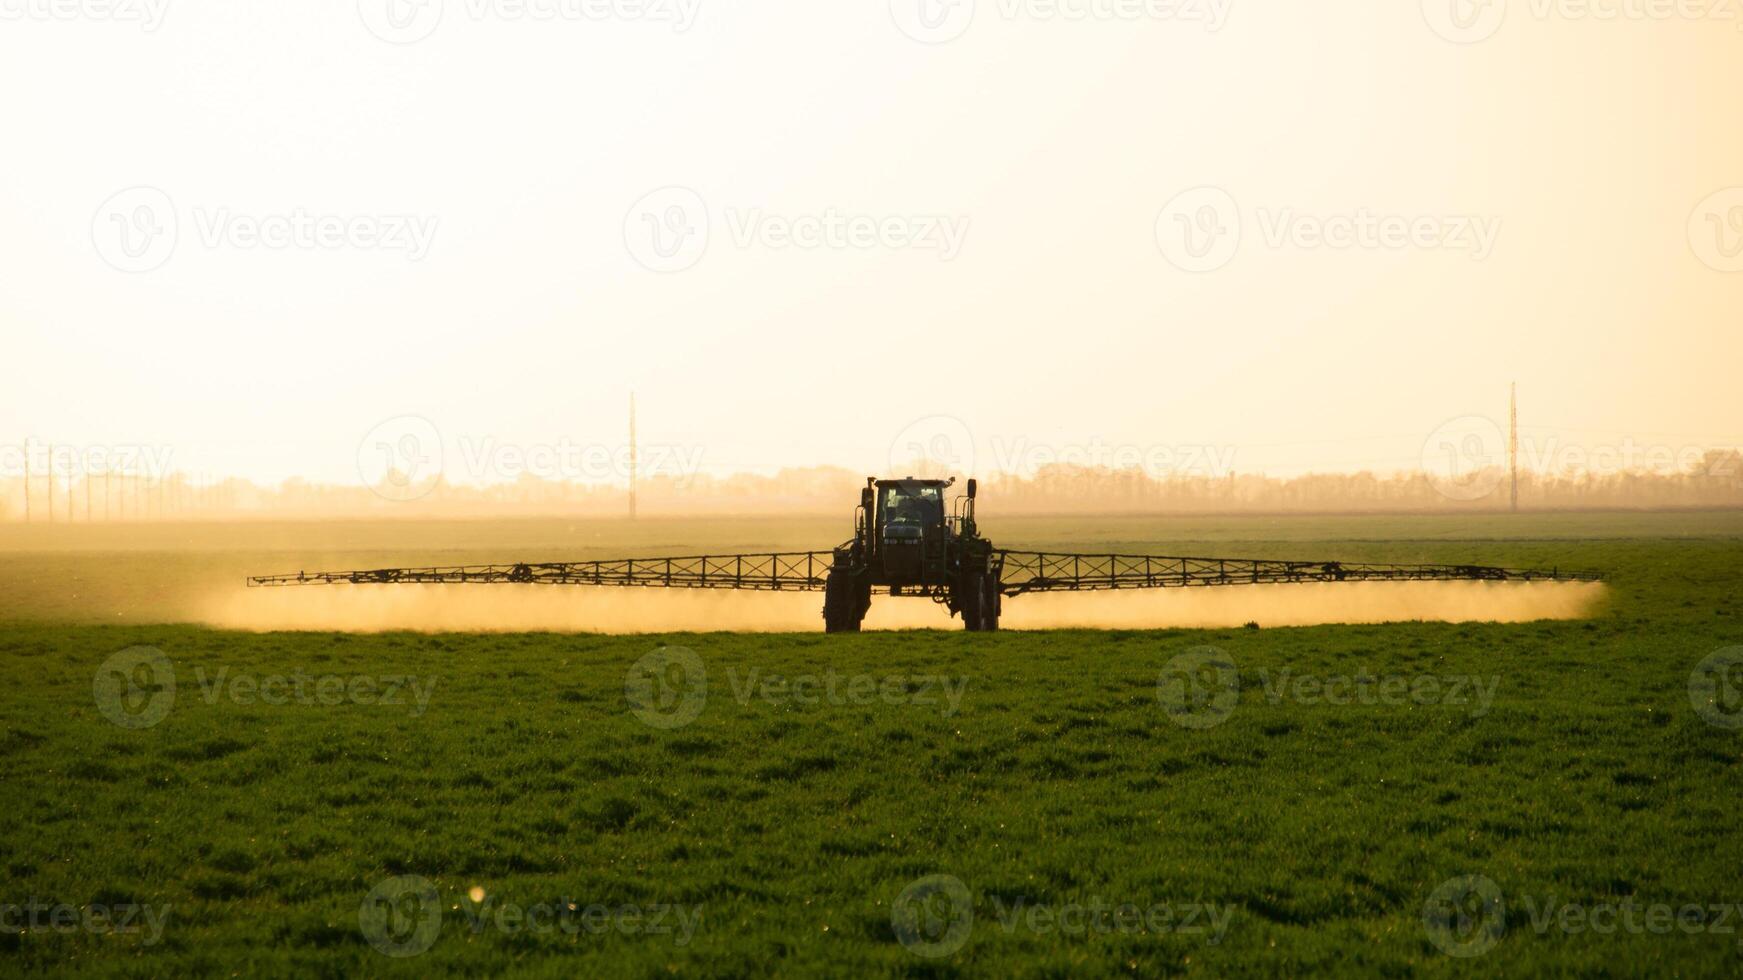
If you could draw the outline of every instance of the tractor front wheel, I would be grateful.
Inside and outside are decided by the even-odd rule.
[[[864,613],[858,592],[865,590],[856,590],[853,577],[843,572],[831,571],[826,578],[824,612],[826,633],[859,632]]]

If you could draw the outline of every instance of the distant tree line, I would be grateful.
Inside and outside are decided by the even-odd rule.
[[[34,523],[61,522],[210,519],[435,518],[538,516],[615,517],[628,514],[628,487],[548,480],[532,477],[482,486],[451,484],[438,478],[409,486],[379,488],[311,483],[297,478],[269,487],[234,478],[194,487],[181,475],[106,489],[78,480],[49,488],[33,480],[30,517]],[[1477,471],[1453,483],[1418,472],[1379,474],[1370,471],[1277,477],[1254,474],[1156,476],[1142,470],[1051,464],[1026,475],[994,474],[981,479],[986,506],[1002,514],[1114,513],[1176,514],[1496,511],[1510,507],[1510,481],[1500,469]],[[1743,508],[1743,452],[1713,449],[1683,471],[1520,473],[1518,500],[1522,510]],[[638,512],[644,516],[822,514],[846,515],[856,501],[865,475],[832,466],[784,470],[774,475],[653,476],[636,487]],[[24,520],[24,480],[0,478],[0,521]]]

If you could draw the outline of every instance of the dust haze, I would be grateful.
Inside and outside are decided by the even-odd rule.
[[[572,587],[391,586],[222,590],[198,606],[194,619],[212,627],[252,631],[587,632],[635,634],[696,631],[821,632],[820,593],[748,593]],[[1005,599],[1002,625],[1008,629],[1225,628],[1255,622],[1264,627],[1427,621],[1510,623],[1584,618],[1596,612],[1606,592],[1600,583],[1409,582],[1296,584],[1025,596]],[[941,606],[926,599],[875,597],[864,627],[869,630],[960,629]]]

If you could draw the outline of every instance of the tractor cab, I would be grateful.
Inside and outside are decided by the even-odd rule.
[[[871,542],[875,561],[881,565],[886,581],[893,586],[942,582],[945,573],[947,529],[945,491],[955,481],[908,479],[875,480],[867,489],[871,499]]]

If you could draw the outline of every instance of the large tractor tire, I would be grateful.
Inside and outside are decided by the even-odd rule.
[[[865,609],[869,603],[860,595],[867,590],[860,588],[852,575],[838,571],[831,571],[826,578],[824,612],[826,633],[859,632]]]
[[[970,572],[964,575],[962,583],[961,613],[966,631],[993,631],[998,629],[1000,598],[997,580],[991,574],[984,572]]]

